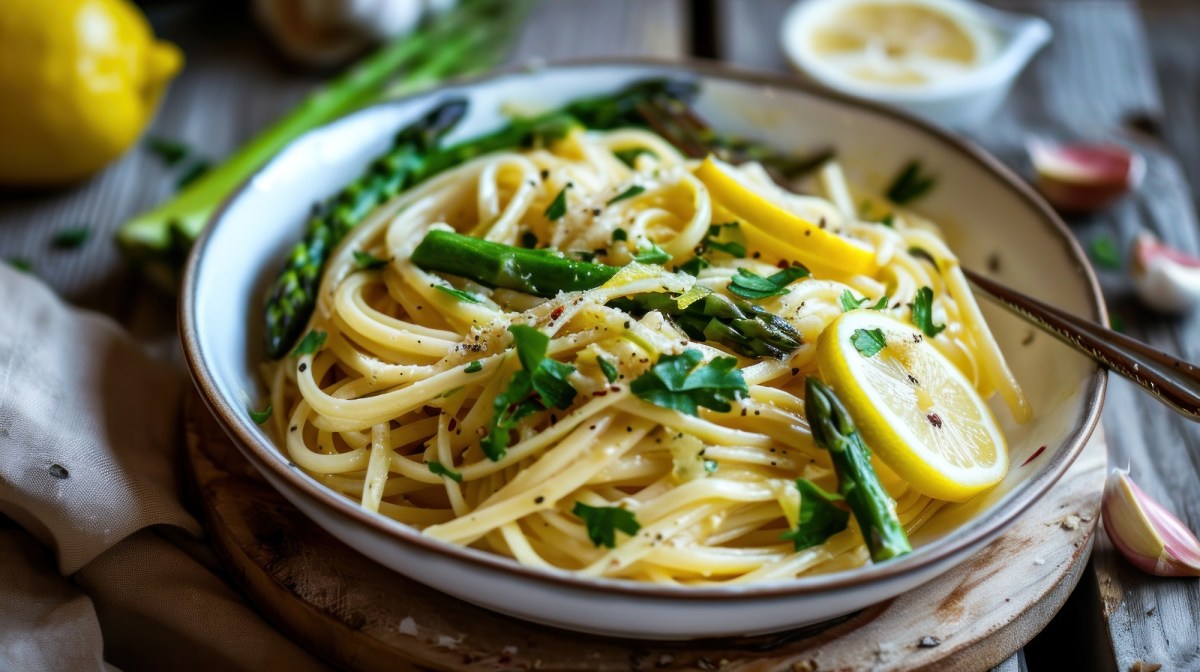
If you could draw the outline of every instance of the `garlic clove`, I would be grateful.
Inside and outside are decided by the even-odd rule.
[[[1036,186],[1053,206],[1062,212],[1082,214],[1099,210],[1109,205],[1140,183],[1145,171],[1145,163],[1141,156],[1121,146],[1113,145],[1076,143],[1072,144],[1056,143],[1039,138],[1031,138],[1026,145],[1037,175]]]
[[[1200,540],[1180,521],[1168,511],[1148,496],[1129,479],[1127,470],[1114,469],[1105,484],[1101,511],[1105,530],[1116,548],[1132,563],[1147,572],[1159,576],[1200,576]]]
[[[1200,304],[1200,259],[1162,243],[1150,234],[1144,232],[1137,237],[1131,250],[1130,265],[1130,275],[1137,294],[1145,304],[1160,311],[1168,313],[1180,313],[1188,311]]]
[[[421,0],[255,0],[254,9],[258,19],[280,48],[293,60],[311,65],[323,66],[339,63],[357,54],[377,42],[412,32],[419,24],[426,6]]]

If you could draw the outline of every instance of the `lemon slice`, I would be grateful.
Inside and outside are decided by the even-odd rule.
[[[708,189],[713,200],[743,220],[743,228],[748,244],[766,257],[800,262],[818,275],[843,274],[860,274],[873,275],[878,268],[873,250],[864,244],[835,234],[783,209],[757,191],[757,187],[732,166],[710,156],[695,170],[695,175]]]
[[[857,310],[843,314],[823,330],[817,342],[816,356],[822,378],[833,388],[850,413],[868,446],[884,463],[919,492],[939,500],[962,501],[1000,482],[1008,468],[1007,445],[995,418],[970,381],[914,327],[873,311]],[[871,347],[860,351],[855,344],[870,345],[870,336],[881,334],[887,344],[870,356]]]
[[[998,49],[998,38],[969,3],[953,0],[820,0],[806,7],[801,20],[791,23],[785,39],[793,40],[806,61],[820,68],[827,75],[873,85],[913,87],[938,83],[965,76],[994,58]]]

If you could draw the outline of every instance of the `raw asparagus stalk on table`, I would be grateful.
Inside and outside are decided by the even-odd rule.
[[[895,503],[880,482],[871,464],[871,455],[845,408],[830,389],[815,377],[807,377],[805,410],[814,441],[820,447],[829,451],[838,480],[839,492],[849,506],[857,521],[873,562],[880,562],[912,552],[911,545],[895,511]]]
[[[369,104],[407,94],[450,76],[481,72],[503,61],[509,39],[531,3],[524,0],[463,0],[457,8],[409,36],[397,40],[359,62],[346,73],[313,93],[302,103],[240,149],[164,203],[123,223],[116,238],[123,251],[158,285],[173,287],[187,252],[221,202],[262,165],[300,135]]]
[[[561,291],[580,291],[600,286],[620,271],[618,267],[573,260],[552,251],[520,248],[441,230],[430,231],[414,251],[412,258],[414,264],[426,270],[443,272],[470,279],[486,286],[504,288],[544,297],[552,297]],[[665,293],[645,293],[619,299],[609,303],[635,315],[657,310],[670,317],[694,340],[718,342],[747,357],[783,357],[801,345],[801,337],[785,320],[753,304],[714,293],[680,308],[675,296]]]

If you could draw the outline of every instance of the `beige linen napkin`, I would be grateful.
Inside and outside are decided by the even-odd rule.
[[[204,544],[195,541],[203,531],[181,504],[178,483],[179,400],[185,381],[177,369],[149,357],[109,319],[68,308],[37,279],[0,265],[0,305],[5,309],[0,327],[0,512],[24,529],[0,519],[0,670],[281,669],[297,672],[324,667],[264,622],[227,584]]]

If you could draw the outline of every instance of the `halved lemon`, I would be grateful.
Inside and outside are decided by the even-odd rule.
[[[819,0],[805,5],[802,17],[788,22],[784,40],[795,41],[794,47],[808,62],[824,71],[827,76],[848,77],[863,83],[888,86],[920,86],[966,76],[993,58],[998,50],[997,37],[971,3],[960,0]]]
[[[825,328],[818,339],[816,356],[822,379],[831,386],[850,413],[867,445],[886,465],[918,491],[936,499],[961,502],[1001,481],[1008,469],[1007,444],[993,414],[969,380],[913,326],[869,310],[858,310],[845,313]],[[873,342],[882,335],[884,346],[871,355]]]
[[[860,242],[838,235],[781,208],[759,192],[757,187],[732,166],[709,155],[695,171],[696,177],[705,185],[716,202],[743,220],[743,227],[748,243],[765,256],[800,262],[818,275],[843,274],[855,275],[860,274],[873,275],[878,268],[874,251]]]

